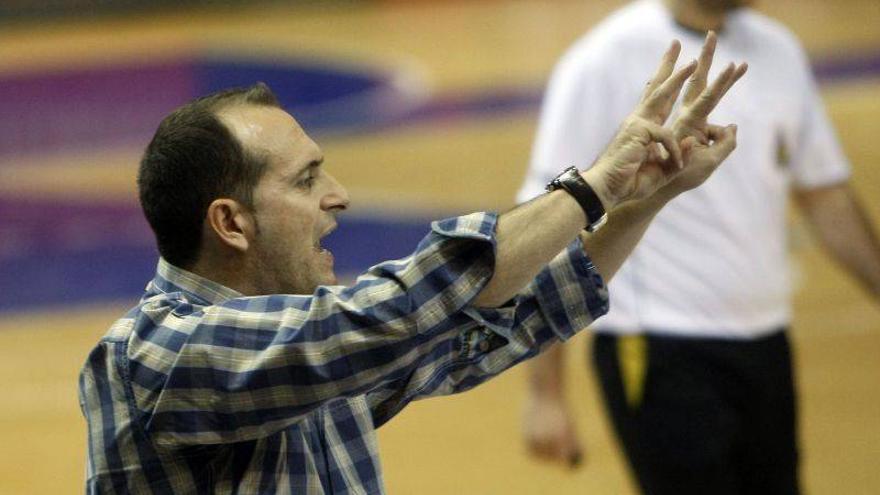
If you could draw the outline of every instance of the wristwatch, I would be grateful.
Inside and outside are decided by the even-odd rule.
[[[576,167],[569,167],[547,184],[546,189],[549,192],[562,188],[575,198],[583,210],[587,218],[587,223],[586,230],[589,232],[594,232],[600,228],[606,223],[608,216],[600,199],[591,186],[585,181]]]

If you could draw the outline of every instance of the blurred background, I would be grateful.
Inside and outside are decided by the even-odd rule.
[[[409,253],[432,219],[481,209],[507,210],[525,171],[543,86],[556,59],[574,40],[624,0],[302,1],[298,2],[123,0],[6,0],[0,6],[0,462],[0,494],[81,493],[85,468],[85,424],[77,405],[77,373],[88,352],[113,321],[134,303],[154,270],[157,256],[151,234],[137,203],[134,179],[140,154],[162,116],[182,102],[219,88],[265,81],[326,151],[326,167],[350,189],[353,206],[330,243],[340,271],[350,276],[379,260]],[[379,432],[388,493],[451,494],[634,493],[584,362],[590,336],[585,332],[570,344],[569,388],[589,452],[584,467],[570,471],[533,462],[526,455],[518,432],[526,374],[519,368],[463,396],[415,403]],[[804,485],[809,493],[880,494],[880,311],[848,280],[838,273],[792,216],[793,247],[799,276],[794,333],[800,390]],[[783,21],[802,39],[815,65],[827,107],[854,167],[854,183],[876,226],[880,224],[880,8],[878,0],[763,0],[758,8]]]

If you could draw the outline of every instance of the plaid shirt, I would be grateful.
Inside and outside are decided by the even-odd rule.
[[[374,266],[350,287],[320,287],[311,295],[247,296],[159,260],[157,274],[138,305],[113,325],[89,355],[80,377],[80,403],[88,424],[87,493],[242,493],[367,494],[384,493],[374,430],[415,399],[464,391],[531,356],[554,341],[568,338],[607,310],[607,292],[578,240],[559,255],[524,291],[501,309],[481,309],[469,304],[494,273],[496,215],[481,213],[436,222],[411,257]]]

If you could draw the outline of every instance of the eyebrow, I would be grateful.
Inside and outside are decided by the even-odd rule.
[[[308,164],[289,176],[289,179],[293,180],[298,178],[308,171],[318,167],[324,162],[324,157],[310,161]]]

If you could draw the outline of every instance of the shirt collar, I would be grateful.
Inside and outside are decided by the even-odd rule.
[[[179,268],[160,258],[158,264],[155,278],[147,285],[147,293],[160,293],[183,292],[195,298],[210,304],[217,304],[235,298],[244,296],[240,292],[186,270]]]

